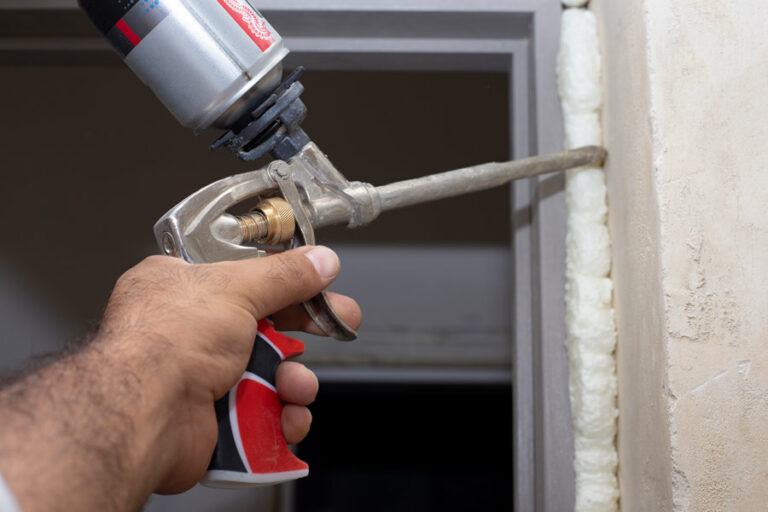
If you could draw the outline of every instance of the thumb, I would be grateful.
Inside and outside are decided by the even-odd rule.
[[[322,291],[336,278],[340,269],[340,261],[335,252],[324,246],[308,246],[264,257],[221,264],[228,266],[228,272],[234,273],[235,292],[245,301],[256,319],[261,319],[287,307],[308,300]]]

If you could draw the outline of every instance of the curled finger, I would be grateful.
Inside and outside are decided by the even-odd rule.
[[[276,329],[282,331],[301,331],[320,336],[325,336],[324,332],[313,322],[302,304],[297,304],[284,309],[276,313],[272,317]],[[354,330],[356,330],[360,327],[362,319],[362,313],[360,308],[356,301],[349,297],[331,292],[328,292],[328,297],[332,306],[336,311],[344,322]]]

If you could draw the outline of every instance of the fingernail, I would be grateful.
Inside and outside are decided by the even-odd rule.
[[[335,252],[328,248],[323,246],[319,246],[304,254],[312,263],[318,274],[325,279],[330,279],[335,277],[338,275],[340,267],[340,261]]]

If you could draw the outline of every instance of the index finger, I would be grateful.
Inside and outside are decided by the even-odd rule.
[[[303,331],[307,333],[319,336],[327,336],[328,334],[316,324],[310,317],[305,308],[300,305],[294,305],[273,314],[272,318],[274,322],[275,328],[281,331]],[[328,292],[328,298],[332,307],[343,321],[355,331],[360,327],[362,319],[362,313],[360,307],[355,300],[349,297],[331,292]]]

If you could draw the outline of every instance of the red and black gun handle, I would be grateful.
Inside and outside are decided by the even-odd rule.
[[[222,398],[216,402],[215,406],[219,429],[218,440],[208,471],[201,482],[206,486],[233,488],[242,487],[254,487],[277,484],[308,476],[308,466],[291,452],[284,438],[281,423],[282,404],[276,390],[275,376],[278,365],[284,360],[304,353],[304,343],[276,331],[269,320],[261,320],[258,326],[258,334],[245,372],[238,383]]]

